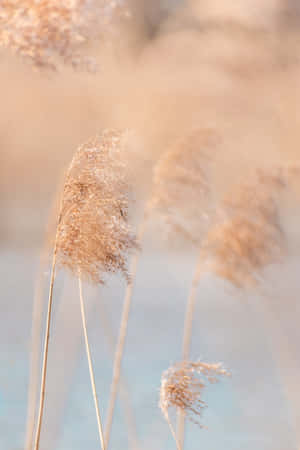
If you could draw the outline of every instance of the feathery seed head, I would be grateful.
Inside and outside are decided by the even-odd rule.
[[[221,376],[230,376],[230,372],[224,369],[221,363],[215,363],[213,364],[201,362],[183,361],[176,364],[163,373],[161,381],[160,396],[159,405],[165,417],[168,417],[168,411],[170,407],[176,408],[176,410],[180,410],[186,413],[188,419],[201,427],[200,418],[203,410],[207,405],[202,398],[202,394],[207,382],[212,383],[218,382]]]
[[[115,272],[120,271],[128,278],[126,259],[128,252],[137,248],[136,241],[128,223],[129,186],[127,181],[125,157],[126,145],[126,133],[113,130],[105,130],[104,132],[80,147],[75,154],[67,173],[63,193],[61,210],[56,239],[58,261],[61,266],[65,267],[75,274],[94,282],[103,282],[102,276],[104,272]]]
[[[285,177],[281,166],[276,168],[267,170],[259,169],[250,177],[250,181],[240,185],[227,195],[224,200],[223,205],[224,208],[230,216],[237,214],[248,217],[252,217],[254,221],[258,218],[271,221],[276,219],[278,212],[278,203],[279,195],[287,185]]]
[[[108,31],[108,26],[113,16],[123,6],[123,0],[2,0],[0,6],[0,45],[10,48],[30,60],[38,67],[44,67],[53,69],[57,68],[59,61],[70,64],[74,67],[85,66],[92,68],[92,60],[84,59],[81,54],[81,46],[91,39],[98,38],[103,31]]]
[[[167,225],[169,231],[175,233],[179,233],[188,238],[193,242],[198,242],[200,233],[199,228],[205,228],[210,217],[210,209],[212,204],[211,187],[211,160],[219,140],[214,130],[208,129],[196,130],[181,140],[164,155],[159,161],[154,171],[153,188],[152,198],[149,205],[149,209],[159,214]]]
[[[280,261],[286,247],[285,236],[281,228],[279,218],[278,198],[281,191],[286,185],[281,168],[274,170],[257,172],[254,181],[241,186],[224,199],[224,208],[229,216],[222,222],[215,225],[209,232],[202,247],[203,257],[206,261],[209,268],[219,276],[228,280],[238,287],[245,287],[257,284],[258,276],[263,268],[270,264]]]
[[[241,216],[237,216],[213,227],[208,234],[203,245],[203,258],[207,260],[207,265],[211,271],[215,273],[222,278],[226,279],[238,287],[249,287],[257,284],[257,278],[261,270],[268,265],[280,260],[285,248],[284,237],[282,231],[276,222],[270,222],[262,220],[253,221]]]

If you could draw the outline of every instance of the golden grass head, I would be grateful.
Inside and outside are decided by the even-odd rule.
[[[207,267],[219,277],[226,279],[238,287],[248,287],[256,285],[263,269],[268,265],[280,261],[285,248],[284,236],[277,222],[269,222],[261,220],[255,221],[250,220],[242,216],[237,216],[213,227],[209,232],[203,244],[203,257],[207,263]]]
[[[130,187],[127,180],[126,153],[127,133],[116,130],[106,130],[83,145],[76,152],[67,173],[63,192],[62,203],[56,239],[57,252],[59,265],[68,269],[77,276],[81,276],[86,279],[95,282],[103,282],[103,273],[110,273],[120,271],[128,279],[127,264],[128,252],[137,249],[137,244],[128,222],[128,214]]]
[[[202,427],[200,420],[203,410],[207,405],[202,397],[203,391],[207,383],[214,383],[218,382],[221,376],[230,376],[229,371],[224,368],[221,363],[206,363],[198,361],[194,362],[190,361],[183,361],[176,364],[163,373],[161,381],[160,396],[159,405],[164,415],[168,418],[168,412],[169,408],[174,408],[185,413],[190,421]]]
[[[275,220],[275,217],[278,213],[278,204],[279,196],[287,185],[283,168],[279,166],[268,170],[264,169],[258,169],[249,176],[249,181],[234,188],[234,190],[228,193],[225,198],[222,206],[229,215],[239,214],[248,217],[252,216],[255,220],[258,218],[266,220]]]
[[[159,161],[154,171],[152,198],[149,205],[150,209],[162,217],[170,232],[188,237],[193,242],[198,242],[202,229],[206,227],[210,217],[210,209],[212,204],[211,193],[211,163],[219,141],[219,137],[213,129],[197,129],[178,142],[168,151],[163,156]]]
[[[56,69],[60,62],[70,64],[74,67],[83,66],[87,68],[93,68],[93,61],[82,56],[82,46],[90,40],[99,38],[101,33],[108,29],[108,25],[116,11],[122,7],[122,0],[117,1],[105,0],[2,0],[0,6],[0,45],[10,48],[33,62],[35,66]]]
[[[268,171],[263,170],[257,171],[252,182],[241,185],[233,192],[225,198],[223,206],[227,214],[227,218],[214,226],[208,233],[203,244],[203,257],[211,271],[239,287],[253,286],[257,283],[262,270],[269,264],[279,262],[285,251],[286,245],[285,236],[280,224],[279,213],[279,199],[282,189],[286,187],[286,181],[281,167]]]

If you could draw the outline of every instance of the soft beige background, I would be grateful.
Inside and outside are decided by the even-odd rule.
[[[113,46],[107,43],[96,50],[101,70],[96,74],[75,73],[64,67],[57,73],[38,72],[6,50],[1,53],[0,88],[1,109],[0,122],[0,275],[1,279],[0,328],[0,450],[23,450],[25,430],[32,303],[40,247],[49,209],[65,168],[77,146],[104,126],[132,127],[136,133],[135,159],[129,160],[136,173],[136,189],[143,195],[147,192],[153,164],[168,146],[193,127],[214,127],[223,139],[214,167],[215,189],[220,194],[245,177],[250,168],[279,161],[299,161],[300,128],[299,57],[299,9],[297,2],[272,0],[240,0],[168,2],[135,0],[133,20]],[[208,275],[200,282],[191,355],[211,361],[223,360],[233,373],[233,378],[211,392],[204,422],[210,427],[208,432],[189,426],[188,449],[265,450],[299,450],[299,420],[300,416],[298,339],[299,261],[296,247],[293,255],[284,266],[270,268],[267,279],[268,300],[264,304],[261,297],[241,295]],[[137,425],[142,450],[173,449],[174,443],[157,407],[158,388],[161,372],[180,357],[182,322],[193,269],[193,256],[157,245],[157,234],[149,235],[142,254],[135,293],[124,366],[137,416]],[[79,316],[77,288],[74,280],[64,282],[62,274],[58,278],[55,294],[55,317],[51,347],[47,407],[42,450],[95,450],[98,446]],[[118,280],[110,280],[106,288],[85,291],[90,318],[89,329],[96,366],[97,384],[105,410],[111,373],[111,355],[102,321],[105,314],[111,319],[114,336],[118,330],[124,285]],[[118,406],[112,443],[115,450],[128,449],[123,411]],[[290,352],[283,364],[283,380],[276,369],[276,351],[281,336],[287,339]],[[268,306],[275,313],[281,334],[271,334],[264,309]],[[288,213],[286,223],[293,236],[298,234],[299,213]],[[49,273],[46,269],[43,275],[47,286]]]
[[[151,169],[151,163],[177,138],[192,127],[213,126],[223,138],[220,160],[216,165],[220,182],[230,183],[232,175],[249,168],[249,164],[298,158],[299,130],[299,67],[298,62],[299,36],[295,22],[289,23],[293,4],[276,0],[262,0],[258,3],[246,1],[201,2],[192,0],[172,8],[171,2],[133,2],[133,17],[112,45],[107,42],[95,49],[101,70],[96,74],[75,73],[64,67],[57,73],[36,72],[29,65],[6,52],[1,53],[0,89],[1,99],[0,134],[0,186],[1,218],[0,227],[2,240],[10,239],[26,245],[40,236],[49,206],[65,167],[77,146],[105,126],[133,127],[138,136],[139,167]]]

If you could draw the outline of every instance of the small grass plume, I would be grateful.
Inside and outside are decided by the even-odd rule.
[[[35,66],[43,68],[57,69],[59,62],[70,64],[74,67],[83,66],[93,68],[92,61],[83,57],[82,47],[91,40],[99,38],[111,21],[114,14],[124,7],[123,1],[99,0],[2,0],[0,7],[0,45],[10,48],[26,58],[32,61]]]
[[[205,387],[207,383],[214,383],[218,382],[221,376],[230,376],[229,370],[224,369],[221,363],[206,363],[198,361],[183,361],[176,364],[163,373],[161,382],[159,406],[170,427],[178,448],[182,448],[180,444],[177,440],[169,416],[169,409],[174,407],[177,412],[182,412],[192,422],[203,427],[200,420],[203,410],[207,405],[202,396]]]
[[[62,197],[54,246],[45,337],[40,397],[40,402],[34,449],[39,450],[40,436],[44,407],[49,339],[56,265],[69,269],[79,280],[80,304],[85,342],[97,419],[99,435],[102,450],[106,448],[99,408],[87,331],[83,297],[82,279],[97,283],[103,282],[102,274],[120,271],[128,278],[126,263],[126,251],[136,249],[136,242],[128,224],[129,187],[126,178],[126,171],[125,154],[127,133],[116,130],[106,130],[79,148],[75,154],[67,172]]]

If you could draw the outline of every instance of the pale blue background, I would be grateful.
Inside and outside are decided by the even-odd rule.
[[[203,423],[210,429],[202,431],[193,425],[188,426],[187,449],[270,450],[297,449],[290,412],[286,405],[268,345],[267,334],[263,324],[251,308],[221,282],[207,276],[199,285],[198,301],[195,318],[192,351],[192,358],[201,357],[208,361],[221,361],[232,370],[232,377],[217,385],[210,386],[205,395],[209,406],[203,417]],[[129,383],[137,419],[137,428],[142,449],[175,449],[174,442],[157,406],[161,372],[180,358],[181,336],[186,293],[191,277],[192,262],[183,257],[152,252],[146,249],[139,268],[124,363],[124,370]],[[37,269],[38,251],[1,251],[1,271],[0,383],[0,450],[19,450],[23,448],[24,439],[29,361],[30,327],[34,277]],[[52,341],[45,425],[43,430],[41,450],[95,450],[99,448],[96,425],[87,366],[81,334],[76,282],[67,281],[64,294],[61,274],[57,282],[55,302],[66,295],[69,303],[68,320],[64,320],[65,339],[72,343],[72,332],[78,340],[78,351],[69,355],[62,342]],[[106,407],[111,371],[111,362],[107,344],[99,320],[103,303],[113,325],[113,332],[117,332],[124,286],[122,282],[115,279],[109,281],[107,287],[95,291],[85,287],[85,294],[90,317],[89,326],[93,356],[96,366],[96,379],[102,410]],[[128,449],[126,430],[120,407],[116,412],[110,449]],[[291,333],[297,333],[297,323],[292,317],[297,312],[294,308],[284,319]],[[59,320],[59,308],[54,307],[55,323]]]

